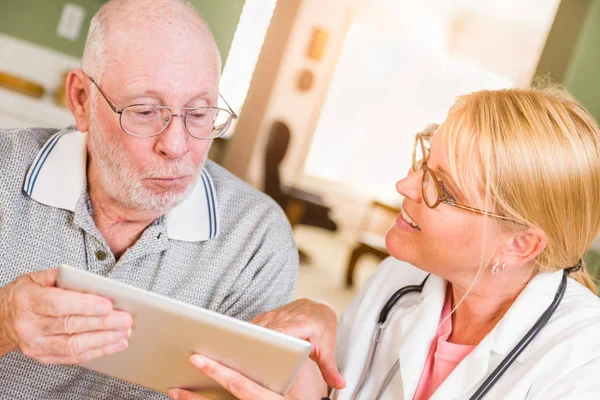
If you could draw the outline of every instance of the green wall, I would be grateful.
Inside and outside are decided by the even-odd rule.
[[[214,36],[222,58],[222,65],[224,66],[229,52],[235,31],[236,30],[245,0],[187,0],[198,9],[209,25]]]
[[[600,0],[591,0],[590,5],[582,26],[574,52],[568,67],[562,84],[590,111],[599,122],[600,120]]]
[[[537,68],[538,75],[548,76],[553,80],[561,84],[583,104],[598,121],[600,121],[600,0],[562,0],[559,6]]]
[[[81,57],[85,41],[85,35],[92,17],[105,1],[101,0],[0,0],[0,32],[77,57]],[[230,48],[232,40],[245,0],[190,0],[190,3],[198,9],[207,21],[214,35],[224,63]],[[56,29],[63,7],[65,3],[72,3],[83,6],[86,11],[85,20],[78,40],[72,41],[56,36]]]
[[[575,49],[579,37],[582,29],[582,23],[586,18],[591,0],[566,0],[560,2],[537,67],[537,73],[542,76],[548,76],[553,80],[557,82],[564,82],[564,78]]]
[[[91,18],[104,2],[104,0],[0,0],[0,32],[77,57],[81,57],[85,41],[85,37]],[[74,41],[56,36],[56,29],[63,7],[67,2],[82,6],[86,11],[85,19],[78,40]]]

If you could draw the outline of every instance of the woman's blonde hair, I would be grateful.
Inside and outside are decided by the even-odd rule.
[[[447,118],[441,127],[444,137],[444,149],[452,175],[456,178],[459,189],[469,197],[485,191],[486,204],[497,213],[510,217],[519,223],[497,220],[501,228],[517,230],[524,225],[538,227],[546,233],[549,242],[535,260],[536,272],[551,272],[575,266],[600,232],[600,131],[594,118],[575,100],[563,91],[554,88],[545,90],[525,89],[484,90],[460,96],[450,110]],[[569,275],[596,294],[596,286],[585,267]],[[473,160],[482,168],[472,168]]]

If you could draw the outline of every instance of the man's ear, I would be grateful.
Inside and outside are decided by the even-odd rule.
[[[89,128],[90,114],[90,83],[89,79],[81,69],[72,69],[68,74],[66,80],[66,96],[70,108],[75,120],[78,130],[82,132],[87,132]]]
[[[507,267],[525,265],[540,254],[542,250],[546,247],[548,240],[546,233],[542,229],[535,227],[528,227],[515,233],[509,241],[507,245],[502,249],[498,257],[500,261],[505,263]]]

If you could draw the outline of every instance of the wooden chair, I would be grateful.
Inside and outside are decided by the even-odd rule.
[[[362,256],[366,254],[370,254],[382,260],[389,256],[389,254],[385,246],[385,233],[375,233],[369,232],[372,218],[375,212],[383,213],[385,217],[391,221],[395,220],[396,216],[400,213],[401,209],[376,201],[372,201],[361,221],[359,228],[361,232],[360,236],[350,255],[346,271],[346,288],[352,287],[354,280],[354,275],[357,263]],[[391,228],[392,221],[386,226]]]
[[[280,172],[280,166],[287,152],[291,139],[291,132],[287,125],[280,121],[275,121],[271,129],[265,150],[264,179],[264,192],[275,200],[283,209],[293,227],[299,224],[319,227],[333,232],[337,231],[337,224],[329,215],[331,209],[324,201],[322,197],[317,194],[283,184]],[[307,262],[309,258],[304,252],[300,251],[301,261]]]

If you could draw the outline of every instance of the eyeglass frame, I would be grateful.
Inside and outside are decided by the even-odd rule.
[[[465,205],[452,201],[445,195],[437,178],[433,170],[430,169],[427,164],[428,158],[426,149],[424,143],[424,138],[428,139],[433,135],[429,134],[420,133],[416,135],[412,156],[412,169],[415,173],[423,169],[423,174],[421,182],[421,188],[422,196],[426,205],[431,209],[436,208],[441,202],[451,207],[455,207],[460,209],[509,221],[516,222],[511,218]],[[426,171],[430,173],[438,193],[438,198],[435,204],[431,206],[427,203],[425,192],[425,175]],[[423,158],[420,168],[418,170],[415,168],[417,160],[416,159],[417,146],[420,142]]]
[[[109,100],[107,96],[93,78],[88,75],[85,75],[94,85],[108,104],[113,112],[119,115],[119,123],[122,130],[131,136],[143,138],[149,138],[157,136],[167,129],[172,120],[172,117],[179,117],[183,118],[184,126],[188,134],[194,139],[207,140],[213,140],[223,135],[228,130],[232,120],[236,119],[239,117],[220,93],[218,93],[219,97],[225,102],[229,110],[217,107],[174,107],[150,104],[132,104],[120,109],[119,109]],[[127,109],[136,106],[147,106],[169,110],[171,115],[168,122],[165,125],[159,132],[149,136],[145,136],[132,133],[123,128],[122,119],[123,112]],[[179,110],[190,111],[200,109],[214,109],[227,111],[232,115],[227,127],[218,136],[206,138],[193,136],[188,129],[186,119],[189,113],[183,114],[177,114],[173,113],[172,108],[178,108]]]

